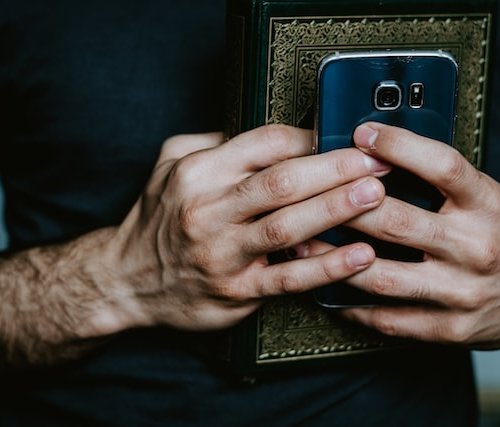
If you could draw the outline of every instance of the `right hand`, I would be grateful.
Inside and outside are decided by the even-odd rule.
[[[109,243],[106,257],[115,284],[101,328],[111,332],[131,327],[161,324],[184,330],[210,330],[228,327],[238,322],[255,310],[266,297],[306,291],[350,276],[366,268],[374,261],[375,255],[372,249],[364,243],[354,244],[337,249],[312,239],[322,231],[349,220],[379,205],[384,196],[383,185],[375,178],[389,171],[387,166],[353,148],[309,157],[313,141],[311,132],[283,126],[270,125],[245,133],[222,145],[222,134],[209,134],[178,136],[166,141],[153,175],[144,193]],[[281,264],[270,265],[266,255],[273,252],[294,247],[297,258]]]

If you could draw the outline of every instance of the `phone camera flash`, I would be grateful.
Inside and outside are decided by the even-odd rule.
[[[422,108],[424,104],[424,85],[421,83],[413,83],[410,87],[410,107],[416,109]]]

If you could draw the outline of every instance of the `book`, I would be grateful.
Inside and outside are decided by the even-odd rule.
[[[458,62],[460,71],[455,146],[473,165],[480,166],[484,147],[494,26],[497,6],[496,0],[397,0],[385,1],[351,0],[227,0],[227,95],[225,133],[227,138],[262,125],[278,123],[313,129],[317,66],[323,57],[336,51],[396,49],[440,49],[450,52]],[[377,351],[408,345],[404,341],[383,336],[378,333],[342,320],[333,313],[321,309],[309,295],[279,297],[268,302],[253,315],[226,334],[221,344],[220,354],[239,372],[246,376],[282,368],[295,369],[349,358],[373,355]]]

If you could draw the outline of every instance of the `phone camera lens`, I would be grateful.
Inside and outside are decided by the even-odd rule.
[[[398,99],[398,95],[397,91],[393,88],[384,88],[379,92],[379,96],[380,104],[385,107],[392,107],[396,105],[397,105]]]
[[[401,88],[394,82],[381,82],[377,87],[375,91],[375,106],[378,110],[385,111],[389,111],[398,109],[401,105],[401,99],[402,95]]]

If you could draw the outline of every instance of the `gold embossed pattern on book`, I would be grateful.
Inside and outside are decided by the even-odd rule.
[[[306,127],[314,107],[316,84],[316,68],[322,57],[335,51],[372,50],[404,48],[417,49],[442,49],[452,53],[460,66],[459,93],[455,145],[472,163],[479,165],[484,132],[485,94],[488,51],[492,17],[488,14],[427,16],[426,15],[354,17],[303,17],[271,18],[269,27],[268,80],[266,123],[280,123]],[[317,359],[341,355],[365,352],[401,344],[399,340],[393,340],[359,326],[353,325],[318,307],[307,296],[280,298],[265,305],[258,313],[258,327],[255,359],[257,364],[268,364],[291,361]]]

